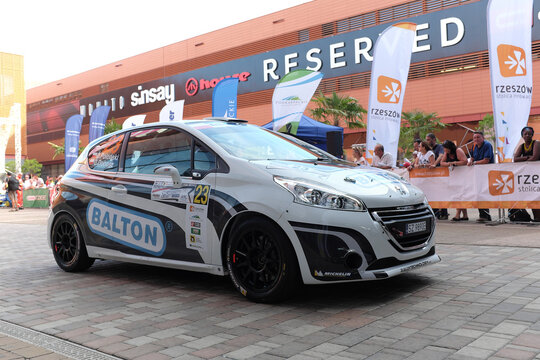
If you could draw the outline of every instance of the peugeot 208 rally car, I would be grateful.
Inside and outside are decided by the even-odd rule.
[[[67,272],[81,271],[90,267],[96,259],[109,259],[231,276],[234,285],[242,295],[256,301],[276,301],[291,295],[301,281],[306,284],[382,279],[440,261],[436,253],[433,236],[435,224],[433,213],[421,191],[393,173],[381,170],[357,167],[298,141],[236,119],[209,119],[149,124],[119,131],[96,140],[89,144],[59,184],[53,198],[48,224],[48,241],[57,264]]]

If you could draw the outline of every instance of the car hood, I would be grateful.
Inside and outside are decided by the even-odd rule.
[[[388,171],[366,167],[350,166],[334,163],[303,161],[270,160],[252,161],[255,166],[261,167],[271,174],[294,180],[307,182],[327,188],[331,188],[361,200],[370,208],[392,207],[422,203],[425,197],[422,191],[398,175]]]

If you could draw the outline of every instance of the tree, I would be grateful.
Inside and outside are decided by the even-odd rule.
[[[122,125],[117,123],[113,117],[110,121],[106,122],[104,130],[104,135],[117,131],[121,129],[122,129]]]
[[[5,163],[5,169],[11,172],[11,173],[15,173],[16,171],[16,165],[15,161],[12,160]]]
[[[26,159],[23,163],[21,168],[23,173],[27,173],[34,174],[40,176],[41,174],[41,170],[43,165],[40,163],[35,159]]]
[[[428,134],[444,128],[446,125],[438,118],[436,113],[425,113],[419,110],[414,110],[410,112],[402,112],[402,124],[400,130],[399,148],[401,148],[404,154],[404,157],[410,157],[412,153],[414,140],[418,138],[424,140],[426,135]]]
[[[348,96],[340,96],[334,91],[331,96],[327,97],[320,91],[319,96],[312,99],[318,106],[314,109],[310,110],[312,117],[319,121],[336,126],[341,126],[343,121],[348,128],[363,128],[367,125],[360,120],[363,120],[363,114],[368,112],[360,105],[356,99]]]
[[[496,143],[496,138],[494,126],[494,118],[492,114],[486,114],[481,121],[479,121],[476,131],[482,131],[484,134],[485,139],[492,143],[494,146]]]
[[[57,156],[65,153],[65,145],[63,141],[62,144],[63,145],[58,145],[51,142],[48,142],[48,143],[54,150],[53,159]],[[80,154],[84,148],[84,147],[79,146],[79,149],[78,152]],[[80,145],[81,142],[79,140],[79,145]]]

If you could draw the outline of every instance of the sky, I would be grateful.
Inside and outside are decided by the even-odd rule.
[[[267,1],[245,0],[201,0],[197,1],[185,0],[94,0],[90,1],[72,0],[2,0],[0,18],[0,52],[12,53],[24,56],[26,89],[42,84],[58,80],[145,52],[274,12],[308,2],[308,0],[275,0]]]

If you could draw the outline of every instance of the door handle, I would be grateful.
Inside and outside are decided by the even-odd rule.
[[[116,185],[111,188],[112,192],[116,193],[117,194],[123,195],[127,194],[127,188],[125,186],[121,185]]]

